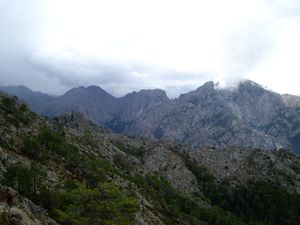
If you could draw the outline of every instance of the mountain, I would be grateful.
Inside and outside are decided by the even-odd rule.
[[[24,86],[0,86],[0,90],[1,90],[11,95],[17,96],[26,102],[30,107],[33,111],[41,113],[41,111],[45,104],[46,104],[55,98],[55,97],[39,92],[33,91],[30,89]]]
[[[216,87],[213,82],[208,82],[195,90],[181,95],[176,99],[168,99],[165,92],[161,90],[146,90],[130,93],[120,98],[115,98],[100,88],[94,86],[86,88],[82,87],[73,89],[63,95],[48,101],[41,102],[36,111],[50,117],[61,115],[62,113],[75,111],[80,112],[89,119],[98,124],[104,125],[115,132],[132,135],[139,135],[155,139],[168,139],[197,148],[198,147],[211,147],[219,149],[236,146],[251,149],[261,148],[268,149],[279,149],[283,148],[290,149],[300,154],[300,144],[299,140],[300,134],[300,116],[298,102],[300,97],[281,95],[266,89],[254,82],[247,80],[232,89],[223,89]]]
[[[276,93],[266,90],[259,85],[251,81],[247,81],[240,84],[237,88],[232,90],[215,88],[213,82],[209,82],[200,87],[196,90],[180,96],[179,98],[165,102],[157,107],[153,107],[143,113],[136,119],[132,121],[131,126],[124,132],[130,134],[138,134],[152,138],[166,138],[195,147],[201,147],[208,146],[222,149],[231,146],[240,146],[253,149],[257,148],[272,149],[289,148],[297,152],[300,148],[298,140],[299,130],[299,123],[300,113],[297,107],[292,108],[286,106],[282,96]]]
[[[120,133],[127,133],[132,125],[133,122],[137,120],[140,116],[144,114],[150,110],[155,110],[155,108],[159,108],[160,105],[170,102],[166,94],[163,90],[155,89],[157,90],[143,90],[136,92],[130,93],[118,99],[117,100],[113,110],[112,111],[112,120],[105,121],[105,125],[112,129],[114,131]]]
[[[114,97],[99,87],[95,86],[91,86],[86,88],[82,87],[74,88],[67,92],[63,95],[56,98],[44,105],[41,111],[42,114],[51,117],[58,116],[64,113],[69,112],[80,112],[84,114],[88,118],[96,123],[100,124],[107,120],[111,120],[111,115],[110,113],[114,107],[114,104],[116,100]]]
[[[260,149],[251,151],[241,148],[229,148],[222,151],[209,148],[194,149],[165,140],[158,141],[140,137],[126,136],[109,132],[105,128],[85,119],[81,113],[69,113],[49,120],[30,111],[23,102],[0,92],[0,224],[36,225],[45,224],[53,225],[62,224],[75,225],[79,224],[154,225],[166,225],[181,224],[190,225],[209,224],[240,225],[252,224],[271,225],[298,225],[300,214],[300,158],[286,150],[272,151]]]

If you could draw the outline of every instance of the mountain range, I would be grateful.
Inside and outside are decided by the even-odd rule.
[[[48,117],[55,117],[70,112],[80,112],[87,118],[97,124],[103,125],[115,132],[130,135],[144,136],[153,139],[167,139],[196,148],[207,147],[222,149],[236,146],[249,149],[261,148],[266,149],[290,149],[299,155],[300,151],[300,97],[291,95],[282,95],[266,89],[252,81],[247,80],[240,83],[237,87],[229,89],[218,88],[213,82],[208,82],[193,91],[181,95],[175,99],[169,99],[164,90],[142,90],[138,92],[133,92],[119,98],[114,97],[98,86],[80,87],[71,89],[63,95],[55,97],[28,89],[22,86],[12,86],[0,87],[5,92],[17,96],[27,102],[33,111]]]

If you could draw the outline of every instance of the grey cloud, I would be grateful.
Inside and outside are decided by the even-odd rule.
[[[141,63],[125,63],[103,61],[86,58],[71,51],[64,54],[51,56],[42,54],[38,54],[32,57],[31,61],[31,65],[39,71],[51,79],[55,78],[64,86],[70,88],[78,86],[98,85],[105,89],[116,96],[121,96],[134,90],[158,88],[165,89],[168,93],[170,97],[176,97],[184,90],[189,89],[186,87],[198,87],[204,82],[209,79],[210,75],[203,75],[188,73],[183,73],[176,71],[167,70],[159,67],[146,65]]]
[[[90,58],[69,49],[59,54],[52,55],[48,53],[41,52],[36,48],[39,44],[43,28],[43,16],[40,10],[43,1],[37,0],[28,0],[24,1],[14,0],[0,1],[0,13],[1,17],[0,24],[0,84],[4,85],[15,84],[25,85],[33,89],[55,94],[61,94],[72,87],[92,85],[98,85],[117,96],[121,96],[128,92],[135,90],[157,88],[165,89],[170,97],[175,97],[179,94],[196,88],[205,82],[214,79],[214,74],[188,73],[166,69],[152,65],[148,65],[138,62],[121,62],[116,59],[111,60]],[[277,31],[275,26],[267,20],[258,20],[257,23],[246,24],[242,27],[238,27],[229,34],[225,41],[226,50],[224,54],[230,71],[224,74],[227,81],[234,83],[236,79],[240,79],[243,75],[252,70],[260,63],[267,59],[274,48],[274,37]],[[278,0],[265,0],[266,4],[273,10],[274,14],[293,18],[300,13],[300,2],[296,0],[286,0],[292,4],[284,4]]]
[[[0,13],[1,17],[0,24],[0,72],[0,85],[24,85],[28,86],[34,90],[42,90],[49,93],[62,93],[66,89],[56,80],[47,78],[45,75],[30,64],[29,59],[31,54],[39,40],[40,31],[43,24],[43,20],[40,8],[43,1],[35,0],[27,0],[25,1],[13,0],[5,1],[0,1]]]

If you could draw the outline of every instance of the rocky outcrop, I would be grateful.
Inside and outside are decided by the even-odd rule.
[[[203,149],[200,151],[190,151],[189,154],[197,163],[209,169],[212,174],[221,182],[228,181],[234,181],[235,183],[244,183],[250,180],[263,180],[267,179],[273,182],[282,184],[291,191],[300,194],[300,159],[296,157],[288,151],[284,150],[275,151],[259,150],[248,151],[244,149],[235,148],[235,149],[218,150],[214,149]]]
[[[196,177],[185,165],[181,157],[170,150],[164,146],[158,146],[146,152],[143,157],[144,165],[147,171],[151,171],[153,173],[157,172],[162,175],[168,180],[169,180],[172,185],[180,190],[188,193],[199,192],[199,188],[197,185]]]
[[[285,105],[288,107],[300,107],[300,97],[298,96],[286,94],[285,94],[283,95],[282,96],[283,100]]]
[[[7,187],[0,185],[0,224],[3,225],[59,225],[55,221],[50,218],[45,210],[40,207],[35,205],[29,200],[17,194],[17,192]],[[6,196],[14,197],[13,201],[9,201],[3,198]]]
[[[187,94],[182,95],[178,98],[160,106],[147,111],[133,122],[127,133],[140,134],[154,138],[168,138],[177,142],[193,146],[194,148],[208,146],[222,149],[231,146],[241,146],[245,148],[262,148],[267,149],[294,148],[288,138],[279,137],[282,135],[293,132],[284,128],[278,123],[278,135],[274,135],[264,129],[274,124],[274,118],[280,114],[280,110],[287,110],[280,95],[269,91],[252,82],[247,81],[234,90],[220,89],[215,88],[213,82],[208,82],[196,90]],[[294,114],[295,118],[299,118],[300,114]]]

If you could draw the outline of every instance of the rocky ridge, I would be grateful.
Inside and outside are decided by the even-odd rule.
[[[212,82],[208,82],[194,91],[182,95],[176,99],[170,100],[162,90],[144,90],[128,94],[120,98],[115,98],[100,88],[94,86],[86,88],[81,87],[71,90],[62,96],[37,104],[36,111],[50,117],[58,116],[64,113],[74,111],[79,112],[95,123],[103,125],[115,132],[130,135],[139,135],[155,139],[169,139],[178,143],[189,145],[194,148],[203,147],[211,147],[221,149],[237,146],[249,149],[261,148],[266,149],[277,149],[286,148],[298,153],[300,148],[299,135],[300,117],[298,101],[300,97],[283,95],[270,91],[251,81],[243,81],[236,89],[220,89]],[[31,99],[26,98],[33,106]],[[22,93],[18,96],[22,98]]]

